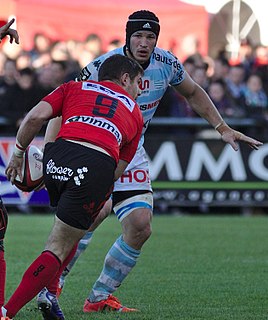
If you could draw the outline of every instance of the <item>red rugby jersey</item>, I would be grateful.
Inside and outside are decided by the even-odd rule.
[[[133,99],[123,88],[116,84],[108,81],[98,82],[93,81],[79,82],[71,81],[58,87],[51,93],[42,99],[50,104],[53,110],[53,117],[62,116],[62,125],[57,137],[58,138],[89,142],[106,150],[117,162],[120,159],[130,162],[136,151],[140,137],[143,125],[143,119],[137,103]]]

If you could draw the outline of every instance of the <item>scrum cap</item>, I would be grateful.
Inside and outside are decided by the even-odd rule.
[[[160,30],[160,26],[158,17],[152,12],[147,10],[141,10],[135,12],[128,17],[128,20],[126,26],[126,45],[130,50],[130,38],[133,33],[137,31],[143,30],[152,32],[156,35],[156,39],[158,38]]]

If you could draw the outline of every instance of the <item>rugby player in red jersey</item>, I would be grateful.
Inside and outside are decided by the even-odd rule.
[[[49,283],[61,270],[69,259],[79,240],[84,236],[113,190],[114,181],[119,178],[135,154],[143,127],[143,121],[141,113],[135,100],[140,93],[139,84],[144,71],[136,61],[121,55],[114,55],[102,64],[99,75],[99,81],[69,82],[60,86],[44,98],[27,114],[18,131],[16,138],[16,145],[11,159],[6,169],[7,178],[13,183],[16,176],[21,174],[22,157],[26,149],[46,121],[57,116],[62,116],[62,125],[54,143],[46,143],[43,160],[45,184],[49,194],[51,204],[57,207],[55,221],[44,250],[25,272],[20,284],[9,300],[1,309],[0,315],[5,319],[10,319],[43,288],[49,285]],[[63,314],[57,314],[57,319],[65,319]]]

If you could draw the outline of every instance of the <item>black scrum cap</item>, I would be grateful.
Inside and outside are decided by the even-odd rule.
[[[141,10],[135,12],[128,17],[128,20],[126,26],[126,45],[130,51],[130,38],[133,33],[137,31],[143,30],[152,32],[156,35],[156,39],[158,38],[160,30],[160,26],[158,17],[152,12],[151,12],[147,10]]]

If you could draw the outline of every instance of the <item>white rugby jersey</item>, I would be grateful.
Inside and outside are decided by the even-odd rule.
[[[142,82],[140,87],[142,91],[141,95],[137,99],[137,103],[139,104],[144,120],[144,126],[139,145],[141,147],[144,141],[144,134],[163,96],[169,85],[178,85],[183,81],[185,72],[182,64],[173,54],[166,50],[155,47],[150,59],[150,63],[144,71],[144,75],[142,78]],[[97,58],[91,62],[84,68],[82,70],[80,74],[79,80],[87,80],[89,79],[98,81],[98,71],[103,61],[114,54],[120,54],[125,55],[124,50],[124,46],[111,51]]]

